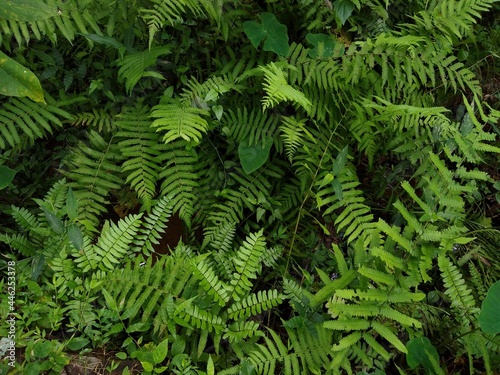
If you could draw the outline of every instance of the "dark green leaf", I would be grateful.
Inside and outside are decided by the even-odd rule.
[[[11,368],[8,364],[4,364],[0,363],[0,374],[8,374],[11,369]]]
[[[270,151],[272,144],[272,138],[267,136],[264,140],[254,145],[249,145],[247,140],[240,143],[238,150],[241,165],[245,173],[249,174],[253,172],[262,166],[267,160],[269,156]]]
[[[66,202],[66,209],[68,216],[70,220],[74,220],[77,218],[78,210],[78,206],[76,198],[71,187],[70,186],[67,193]]]
[[[406,347],[408,352],[406,356],[408,365],[412,369],[414,369],[421,365],[425,368],[428,373],[433,373],[433,366],[429,356],[434,356],[435,362],[439,362],[439,356],[437,351],[430,341],[427,337],[418,337],[412,339],[407,343]]]
[[[84,245],[83,240],[83,235],[79,227],[75,224],[70,224],[68,228],[68,237],[71,243],[75,249],[79,251],[83,249]]]
[[[66,346],[67,346],[67,348],[73,351],[78,351],[86,346],[90,343],[90,340],[86,338],[82,337],[72,337],[74,338],[70,339]]]
[[[58,16],[57,7],[48,5],[44,2],[40,0],[2,0],[0,7],[0,18],[8,20],[32,22],[38,21]]]
[[[216,105],[212,107],[212,109],[217,119],[220,120],[222,118],[223,112],[223,107],[220,105]]]
[[[330,35],[322,34],[315,34],[309,33],[305,36],[307,41],[315,47],[309,51],[309,56],[313,58],[326,58],[334,56],[334,52],[336,48],[340,43],[337,43]]]
[[[333,163],[332,170],[332,172],[331,172],[334,176],[335,177],[342,171],[345,166],[347,160],[348,154],[348,146],[345,146],[337,156],[337,157]]]
[[[114,38],[96,34],[79,34],[94,42],[100,44],[118,49],[123,48],[125,48],[123,44],[119,42],[115,39]]]
[[[332,185],[332,186],[334,190],[336,199],[339,201],[341,201],[343,197],[343,192],[342,185],[340,181],[341,180],[337,178],[333,180]]]
[[[36,102],[45,102],[43,92],[39,80],[30,70],[9,57],[0,51],[0,94],[5,96],[28,97]]]
[[[255,21],[248,21],[244,22],[243,26],[245,33],[252,43],[256,49],[262,41],[265,40],[263,48],[266,51],[271,51],[283,56],[287,55],[289,49],[287,27],[279,22],[274,15],[273,13],[261,13],[260,17],[263,24],[260,24]]]
[[[43,208],[44,214],[47,221],[54,232],[58,234],[62,234],[64,231],[64,225],[62,221],[56,215],[45,208]]]
[[[110,328],[106,331],[105,336],[113,336],[124,331],[125,326],[122,322],[115,324]],[[117,354],[116,356],[118,356]]]
[[[43,358],[47,357],[50,353],[52,349],[52,341],[42,340],[37,342],[36,342],[33,347],[33,352],[34,356],[39,358]]]
[[[15,176],[16,173],[17,172],[5,166],[1,165],[0,168],[0,190],[5,189],[13,180]]]
[[[184,353],[184,352],[186,345],[185,339],[182,337],[177,337],[176,341],[173,344],[171,348],[172,356],[176,356],[180,354]]]
[[[482,303],[481,311],[479,315],[479,323],[482,331],[488,334],[494,335],[500,332],[500,281],[496,281],[489,289],[486,297]]]
[[[35,256],[34,256],[31,263],[31,275],[32,279],[37,280],[41,273],[44,269],[46,265],[46,259],[44,255],[43,254],[39,254]]]
[[[345,23],[352,13],[355,8],[355,7],[354,3],[350,0],[336,0],[333,5],[338,17],[340,20],[342,25],[345,24]]]

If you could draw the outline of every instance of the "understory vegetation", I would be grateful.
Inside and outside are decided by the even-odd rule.
[[[500,141],[500,67],[500,3],[495,0],[14,0],[0,3],[0,267],[5,275],[1,284],[0,372],[18,374],[58,374],[76,359],[94,355],[102,359],[101,366],[86,373],[143,374],[495,374],[500,367]],[[182,241],[168,247],[163,241],[174,219],[183,221]],[[15,360],[9,357],[9,347],[15,335]]]

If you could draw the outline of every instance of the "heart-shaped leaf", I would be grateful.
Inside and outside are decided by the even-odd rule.
[[[308,33],[306,36],[306,40],[315,47],[309,51],[309,56],[312,58],[327,58],[331,57],[335,55],[335,53],[339,54],[343,54],[343,50],[340,50],[340,48],[345,49],[343,45],[334,40],[330,35],[322,34],[316,34]]]
[[[272,138],[267,136],[264,140],[253,145],[249,145],[247,140],[240,143],[238,150],[241,165],[245,173],[249,174],[253,172],[262,166],[267,160],[269,156],[270,151],[272,144]]]
[[[336,13],[341,22],[343,26],[347,20],[350,16],[355,8],[355,4],[350,0],[336,0],[333,5]]]
[[[262,25],[255,21],[246,21],[243,25],[244,31],[256,49],[262,41],[265,40],[263,48],[266,51],[271,51],[283,56],[287,55],[289,48],[287,31],[287,27],[279,22],[274,15],[275,14],[265,12],[260,15]]]
[[[489,289],[486,298],[483,300],[480,314],[478,319],[481,328],[485,333],[493,335],[500,333],[500,281],[496,281]]]
[[[50,341],[45,340],[41,340],[37,342],[36,342],[34,346],[33,347],[33,354],[34,356],[39,358],[43,358],[47,357],[50,353],[52,349],[52,342]]]
[[[154,364],[159,364],[163,362],[167,355],[168,351],[168,339],[164,339],[154,350],[153,353],[153,358]]]
[[[4,189],[11,183],[14,178],[16,171],[13,170],[5,166],[0,166],[0,190]]]

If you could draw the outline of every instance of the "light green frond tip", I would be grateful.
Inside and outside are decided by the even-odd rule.
[[[273,63],[260,68],[265,74],[263,87],[267,94],[262,101],[264,110],[268,108],[272,108],[281,102],[286,101],[290,101],[303,107],[308,112],[311,108],[312,104],[303,93],[294,88],[288,84],[285,72]]]

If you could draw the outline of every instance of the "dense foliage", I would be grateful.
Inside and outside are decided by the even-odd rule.
[[[0,211],[0,268],[15,274],[15,297],[9,301],[8,279],[3,279],[0,313],[15,318],[17,355],[14,374],[60,373],[75,354],[99,353],[105,357],[108,372],[120,365],[120,373],[227,374],[273,374],[492,373],[500,366],[499,299],[500,262],[499,87],[500,7],[495,0],[295,0],[291,1],[179,0],[19,0],[0,3]],[[186,226],[182,242],[167,252],[158,247],[175,214]],[[10,325],[2,320],[1,337],[8,337]],[[4,357],[9,341],[1,341],[0,350]]]

